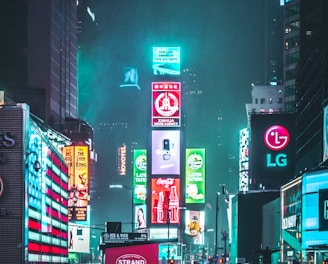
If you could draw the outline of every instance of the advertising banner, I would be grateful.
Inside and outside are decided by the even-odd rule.
[[[146,205],[138,205],[134,207],[135,209],[135,228],[140,229],[147,228],[147,212]]]
[[[194,244],[204,244],[204,237],[205,215],[204,211],[191,211],[187,210],[185,216],[186,216],[185,220],[185,224],[186,228],[185,233],[193,237]]]
[[[201,148],[199,149],[186,149],[186,203],[205,203],[205,149]]]
[[[152,82],[152,127],[180,127],[181,113],[181,82]]]
[[[135,149],[134,152],[134,157],[133,176],[134,200],[134,204],[145,204],[146,200],[147,188],[147,153],[146,149]]]
[[[249,175],[251,178],[252,182],[256,182],[258,186],[253,186],[258,188],[273,189],[278,189],[290,180],[294,178],[295,168],[295,114],[255,114],[251,116],[251,125],[249,165]]]
[[[180,75],[180,47],[153,47],[153,67],[152,65],[154,75]]]
[[[158,248],[158,244],[147,244],[143,245],[139,245],[109,248],[106,249],[106,264],[126,264],[130,263],[130,264],[134,263],[147,264],[154,264],[159,263],[158,258],[159,252]]]
[[[158,131],[152,131],[152,174],[165,175],[180,175],[180,131],[164,130]]]
[[[68,166],[69,182],[69,198],[68,202],[69,212],[69,220],[73,220],[86,221],[86,214],[89,196],[89,146],[67,146],[63,148],[63,156]]]
[[[178,224],[180,221],[180,213],[179,209],[180,205],[180,179],[168,178],[155,178],[150,181],[152,182],[151,189],[152,189],[151,202],[152,213],[151,218],[151,222],[155,224],[166,224],[169,216],[170,224]]]

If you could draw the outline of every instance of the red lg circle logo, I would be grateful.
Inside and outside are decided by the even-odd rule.
[[[284,127],[279,125],[275,125],[270,127],[265,131],[264,136],[264,142],[267,147],[271,150],[278,151],[283,149],[288,145],[290,138],[290,136],[288,130]]]

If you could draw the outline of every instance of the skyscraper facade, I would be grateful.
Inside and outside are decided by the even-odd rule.
[[[67,117],[76,118],[78,114],[76,64],[77,40],[76,35],[77,13],[76,1],[71,0],[47,1],[38,0],[26,1],[12,0],[14,1],[1,1],[0,6],[0,27],[3,35],[0,52],[1,63],[0,80],[1,89],[16,102],[27,102],[31,107],[31,112],[39,117],[56,129]]]
[[[285,1],[285,40],[284,63],[286,106],[287,111],[296,111],[296,129],[297,133],[296,142],[296,149],[297,169],[301,169],[306,168],[310,169],[314,167],[322,161],[323,153],[323,116],[324,108],[327,104],[328,97],[327,82],[327,49],[328,45],[327,38],[327,27],[328,23],[327,18],[328,6],[327,1],[321,0],[315,1],[303,0]]]

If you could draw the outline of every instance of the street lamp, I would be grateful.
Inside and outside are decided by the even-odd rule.
[[[218,256],[218,220],[219,208],[219,204],[218,204],[220,192],[217,192],[216,195],[216,212],[215,229],[215,258],[219,257]]]
[[[119,184],[113,184],[108,186],[110,187],[108,188],[112,189],[116,188],[117,189],[126,189],[131,190],[131,231],[133,234],[133,228],[134,230],[133,226],[134,222],[133,215],[133,188],[131,187]]]

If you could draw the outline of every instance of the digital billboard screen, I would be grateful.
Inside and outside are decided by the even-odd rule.
[[[169,216],[170,224],[178,224],[180,221],[180,209],[179,211],[180,203],[180,179],[170,178],[153,178],[151,181],[151,209],[152,207],[151,223],[156,224],[166,224]]]
[[[327,218],[328,212],[328,183],[327,179],[328,175],[328,170],[322,170],[320,171],[315,171],[306,173],[302,177],[302,215],[301,219],[302,223],[302,248],[316,247],[325,246],[328,244],[328,222]]]
[[[152,166],[151,170],[153,175],[180,175],[180,131],[174,130],[153,130],[152,133]]]
[[[180,127],[181,113],[181,82],[152,82],[152,127]]]
[[[249,163],[249,176],[253,182],[256,182],[257,188],[274,189],[278,189],[289,180],[294,178],[295,172],[295,114],[253,114],[251,117],[251,137]]]
[[[186,149],[186,203],[205,203],[205,149],[200,148],[198,149]]]
[[[180,47],[153,47],[153,64],[152,66],[154,75],[174,75],[172,76],[180,75]]]
[[[134,162],[133,169],[133,184],[134,194],[133,196],[134,204],[145,204],[146,200],[147,190],[147,150],[145,149],[135,149],[133,154],[134,158],[133,157]]]
[[[186,226],[185,233],[189,235],[193,238],[194,245],[195,244],[204,244],[204,240],[205,220],[205,215],[204,211],[186,210],[185,213],[185,228]]]
[[[147,207],[144,203],[144,205],[138,205],[134,206],[135,214],[134,212],[135,220],[134,218],[135,228],[138,229],[142,229],[147,228]]]
[[[69,180],[69,198],[68,202],[69,212],[69,219],[82,221],[87,219],[87,209],[89,197],[89,147],[85,145],[79,146],[65,146],[63,149],[63,156],[68,166]]]

